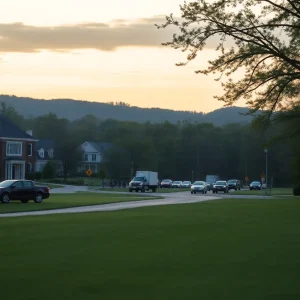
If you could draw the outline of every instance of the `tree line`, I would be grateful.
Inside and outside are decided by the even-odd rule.
[[[297,173],[299,162],[297,140],[291,139],[270,143],[271,138],[284,130],[278,125],[274,126],[266,133],[255,125],[235,124],[230,124],[220,127],[207,123],[198,123],[187,121],[174,124],[167,122],[160,123],[121,121],[111,119],[101,120],[91,114],[74,121],[57,117],[57,114],[50,113],[44,116],[25,118],[20,115],[12,108],[2,103],[1,112],[9,117],[24,130],[32,129],[34,137],[41,139],[53,139],[56,143],[56,158],[62,160],[65,170],[65,175],[69,173],[75,174],[77,164],[80,159],[76,150],[84,141],[109,142],[113,144],[112,148],[104,154],[104,162],[101,170],[101,174],[105,173],[108,178],[119,180],[129,180],[136,170],[147,170],[158,171],[160,179],[169,178],[175,180],[204,180],[206,175],[211,174],[219,175],[223,179],[237,178],[243,181],[246,176],[251,180],[259,180],[265,174],[266,160],[264,149],[268,148],[268,168],[269,180],[273,179],[274,186],[291,186],[298,177]]]

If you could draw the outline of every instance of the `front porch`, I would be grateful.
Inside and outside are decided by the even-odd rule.
[[[25,174],[26,162],[23,160],[6,160],[5,163],[5,180],[24,179],[25,179]]]

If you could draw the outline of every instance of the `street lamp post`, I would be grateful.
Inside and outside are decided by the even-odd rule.
[[[265,195],[267,195],[268,181],[268,150],[266,147],[264,150],[266,157],[266,165],[265,180],[266,187],[265,191]]]
[[[193,184],[194,172],[194,171],[192,171],[192,182]]]

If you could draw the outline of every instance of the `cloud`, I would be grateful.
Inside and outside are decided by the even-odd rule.
[[[154,18],[135,20],[137,21],[129,23],[125,20],[116,20],[111,23],[89,23],[70,25],[64,25],[52,27],[45,27],[33,26],[20,23],[0,24],[0,52],[38,52],[42,50],[57,51],[69,51],[77,49],[95,49],[103,51],[113,51],[120,47],[134,46],[143,47],[160,47],[162,42],[171,40],[174,29],[168,28],[163,30],[159,30],[153,25],[157,23],[163,23],[165,19],[162,17],[154,17]]]

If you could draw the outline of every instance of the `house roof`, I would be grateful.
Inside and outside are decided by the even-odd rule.
[[[55,141],[53,140],[48,140],[44,139],[46,140],[39,140],[36,144],[36,148],[37,150],[43,148],[45,150],[50,150],[52,148],[54,151],[55,147]]]
[[[99,153],[102,153],[109,149],[113,146],[112,143],[106,142],[93,142],[87,141],[90,145],[96,149]]]
[[[16,124],[2,114],[0,114],[0,138],[6,138],[19,139],[30,140],[34,140],[38,141],[34,137],[28,134],[24,131],[19,128]]]
[[[50,157],[48,151],[48,150],[52,149],[55,150],[55,141],[53,140],[40,140],[36,143],[37,159],[40,160],[47,161],[51,159],[53,159],[53,157]],[[39,150],[43,148],[44,150],[44,157],[41,157],[39,151]]]

